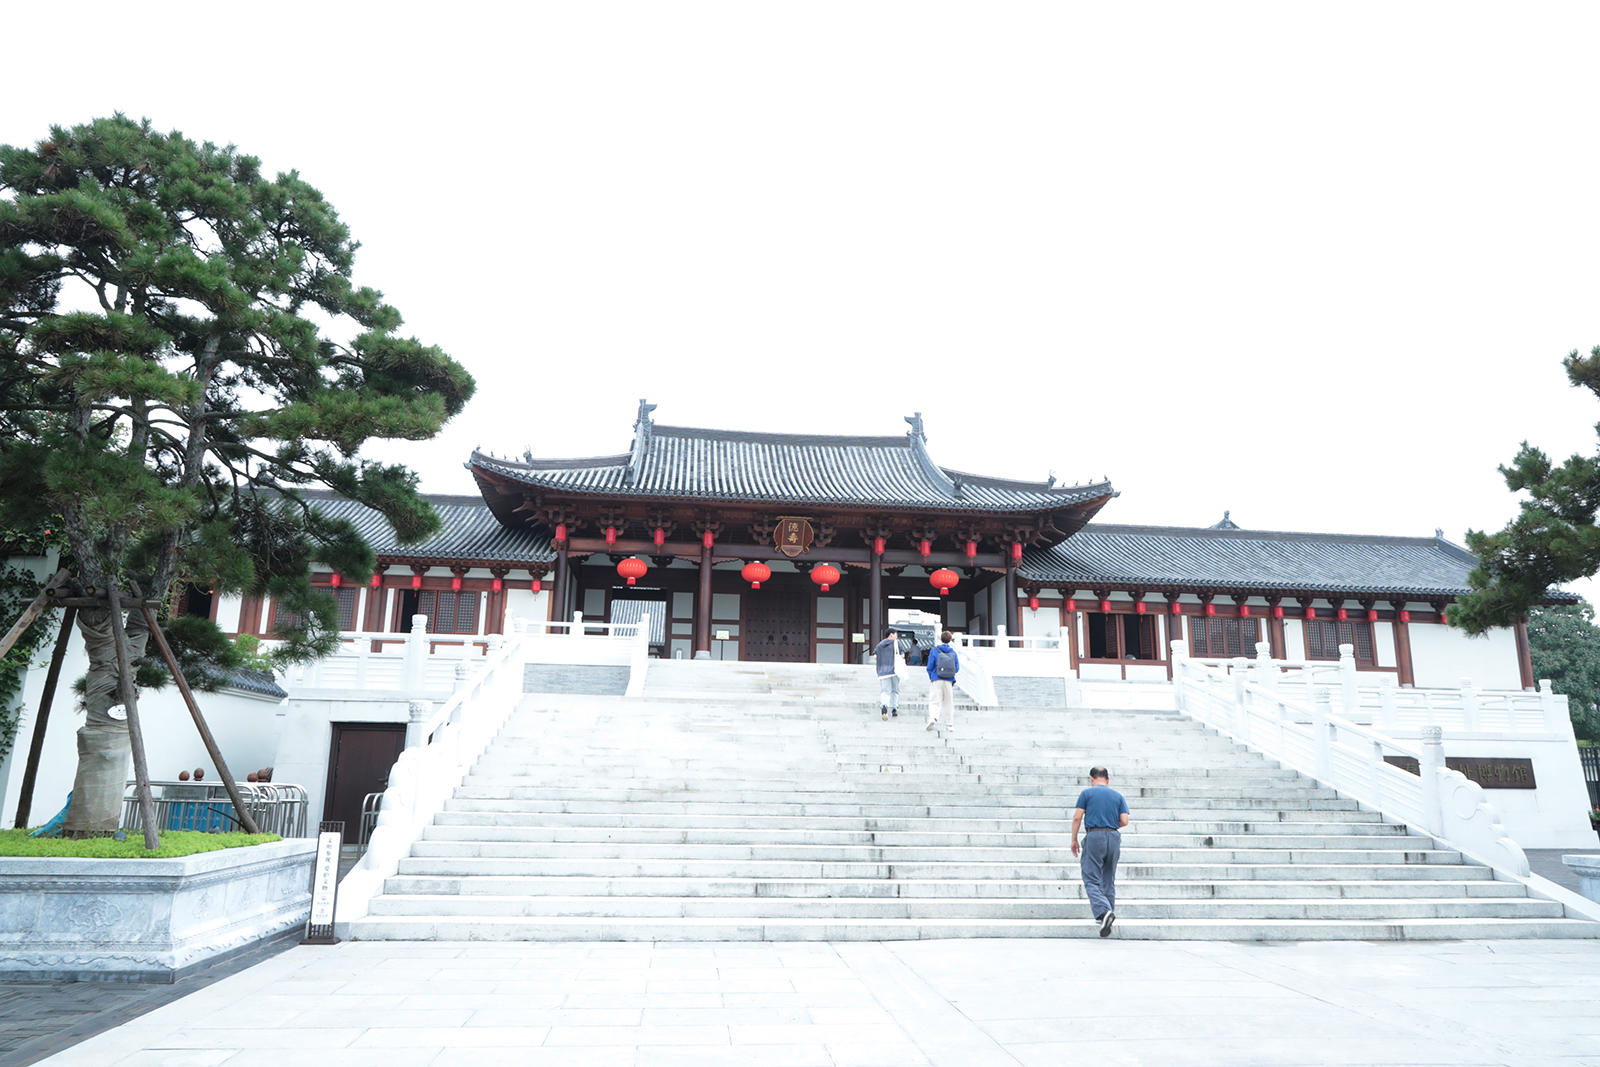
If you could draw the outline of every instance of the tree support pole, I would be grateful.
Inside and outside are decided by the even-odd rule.
[[[26,829],[31,812],[31,805],[46,732],[66,650],[70,642],[72,630],[78,609],[69,607],[64,610],[36,717],[20,790],[14,825],[18,829]]]
[[[109,608],[109,622],[115,648],[119,674],[119,695],[126,713],[129,738],[135,773],[136,795],[143,825],[145,848],[152,851],[160,848],[145,751],[137,708],[130,649],[122,618],[121,600],[115,584],[110,584],[106,591]]]
[[[157,644],[189,711],[209,755],[239,816],[239,821],[247,833],[260,833],[238,790],[237,784],[228,767],[201,712],[151,609],[145,606],[142,610],[151,634]]]
[[[68,575],[66,569],[58,571],[28,606],[16,622],[0,641],[0,657],[5,656],[49,603],[50,590],[57,584],[65,580]]]

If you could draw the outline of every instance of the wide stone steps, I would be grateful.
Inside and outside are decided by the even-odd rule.
[[[1122,844],[1116,936],[1157,939],[1358,939],[1594,936],[1600,925],[1565,918],[1564,910],[1421,836],[1172,713],[1067,709],[959,711],[957,731],[925,731],[915,701],[897,719],[879,720],[872,668],[675,663],[652,663],[644,699],[539,695],[527,699],[350,933],[354,938],[606,940],[891,940],[934,937],[1096,937],[1071,845],[1070,814],[1089,764],[1106,763],[1134,813]]]
[[[956,938],[1097,938],[1099,925],[1090,919],[910,919],[766,918],[560,917],[525,918],[476,914],[471,916],[375,916],[352,925],[352,937],[410,940],[619,941],[691,942],[710,941],[878,941]],[[1233,940],[1308,941],[1334,938],[1354,940],[1435,940],[1586,937],[1591,924],[1569,919],[1527,918],[1360,920],[1329,920],[1196,918],[1184,920],[1136,920],[1117,924],[1118,938],[1144,940]]]
[[[915,919],[1082,919],[1086,896],[1062,893],[1050,898],[788,898],[779,903],[769,898],[698,896],[640,896],[630,897],[399,895],[382,898],[381,915],[399,916],[612,917]],[[1563,918],[1561,904],[1508,898],[1445,898],[1374,899],[1236,898],[1228,900],[1138,900],[1118,907],[1118,920],[1205,918],[1366,921],[1426,918]]]

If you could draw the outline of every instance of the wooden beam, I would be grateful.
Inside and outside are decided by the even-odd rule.
[[[14,825],[18,829],[26,829],[31,812],[31,804],[53,701],[59,681],[64,657],[75,621],[77,609],[69,607],[64,610],[35,720],[19,796]]]

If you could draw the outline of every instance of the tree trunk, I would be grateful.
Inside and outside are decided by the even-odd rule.
[[[131,753],[126,716],[114,719],[109,710],[121,706],[117,695],[119,676],[109,611],[92,609],[79,612],[77,622],[89,661],[85,699],[87,718],[77,735],[79,759],[70,808],[63,828],[68,835],[114,832],[119,827]],[[132,660],[142,659],[150,632],[141,611],[130,611],[125,627]]]

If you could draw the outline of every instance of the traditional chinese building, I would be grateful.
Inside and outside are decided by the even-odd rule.
[[[1444,539],[1252,531],[1225,520],[1210,528],[1119,526],[1092,521],[1117,494],[1108,482],[1072,486],[980,476],[937,463],[918,415],[903,436],[859,437],[750,433],[657,425],[642,402],[628,451],[596,457],[514,460],[475,450],[467,464],[483,496],[434,498],[446,528],[426,545],[398,547],[378,515],[330,497],[322,506],[356,520],[379,550],[383,571],[366,590],[338,589],[348,630],[394,631],[420,611],[441,640],[501,631],[507,611],[557,620],[634,621],[648,611],[657,655],[762,661],[847,662],[881,634],[890,610],[910,607],[937,614],[952,630],[1062,639],[1081,678],[1166,679],[1169,641],[1183,636],[1197,655],[1242,655],[1265,639],[1279,658],[1336,659],[1340,643],[1354,645],[1359,669],[1393,673],[1400,684],[1453,685],[1469,675],[1485,685],[1520,687],[1534,684],[1522,627],[1474,640],[1442,624],[1445,607],[1465,591],[1475,558]],[[270,633],[270,605],[244,604],[237,627]]]

